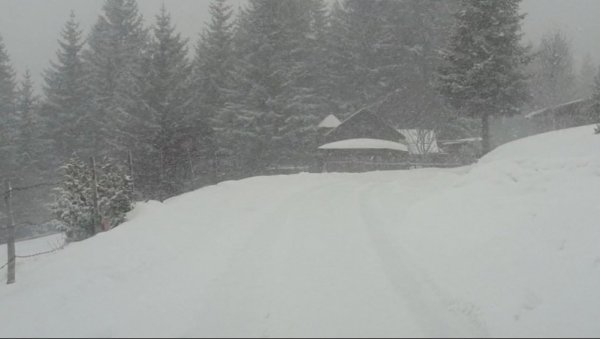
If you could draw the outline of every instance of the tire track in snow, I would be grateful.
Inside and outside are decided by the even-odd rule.
[[[277,310],[272,308],[272,303],[287,297],[276,289],[268,290],[269,286],[277,286],[283,283],[280,278],[287,266],[284,258],[272,255],[281,252],[282,240],[289,231],[290,217],[299,215],[306,201],[305,197],[317,194],[320,191],[327,191],[330,186],[348,180],[344,178],[324,182],[315,177],[316,183],[312,182],[302,189],[285,192],[272,204],[265,208],[253,211],[249,214],[245,224],[244,236],[236,240],[236,244],[222,272],[212,279],[212,283],[208,286],[210,298],[204,302],[210,307],[204,311],[203,322],[208,318],[209,328],[202,326],[189,330],[190,336],[204,335],[223,336],[254,336],[269,337]],[[243,294],[238,293],[240,285],[245,287]],[[260,332],[256,331],[257,323],[263,328]]]
[[[374,247],[377,251],[390,281],[400,295],[407,301],[423,328],[430,337],[488,337],[489,335],[482,323],[471,314],[464,314],[463,318],[451,313],[451,309],[455,307],[456,303],[451,301],[424,271],[414,265],[416,259],[411,259],[409,254],[404,250],[399,242],[392,243],[385,231],[385,227],[399,227],[399,225],[391,225],[380,217],[373,199],[373,192],[377,187],[377,182],[357,192],[357,203]]]

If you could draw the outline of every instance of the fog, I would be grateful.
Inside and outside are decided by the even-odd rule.
[[[598,19],[598,13],[600,13],[600,1],[592,0],[525,0],[522,5],[523,12],[527,13],[523,26],[526,35],[525,39],[532,42],[536,42],[545,32],[556,29],[560,29],[564,31],[572,41],[572,46],[578,61],[588,52],[592,56],[597,63],[600,62],[600,22]]]
[[[29,67],[38,85],[41,79],[41,73],[47,66],[57,47],[56,40],[71,10],[75,11],[86,32],[95,21],[104,0],[0,0],[0,33],[11,56],[15,68],[20,74]],[[592,0],[525,0],[522,5],[523,11],[527,14],[524,23],[525,40],[534,43],[548,30],[559,28],[565,31],[571,39],[577,60],[587,53],[591,54],[596,62],[600,62],[600,21],[596,18],[600,10],[600,1]],[[203,28],[208,16],[208,0],[139,0],[139,6],[147,21],[152,20],[163,2],[168,8],[183,35],[190,38],[193,43]],[[231,4],[237,9],[245,0],[230,0]]]
[[[38,85],[41,79],[41,73],[47,66],[50,59],[54,57],[54,53],[57,48],[57,39],[72,9],[77,17],[86,33],[95,22],[103,4],[104,0],[0,0],[0,34],[3,38],[15,69],[20,73],[29,68]],[[195,42],[199,33],[203,30],[205,23],[209,16],[208,10],[209,0],[143,0],[137,1],[147,23],[153,21],[163,2],[171,14],[174,21],[183,35]],[[229,0],[236,9],[244,0]]]

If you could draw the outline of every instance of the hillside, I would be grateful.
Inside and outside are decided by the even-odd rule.
[[[253,178],[211,186],[161,203],[151,202],[137,206],[126,224],[83,242],[72,244],[57,253],[18,263],[16,285],[0,285],[0,336],[84,337],[141,336],[175,337],[208,336],[323,336],[327,337],[406,336],[600,336],[600,158],[600,136],[593,135],[593,127],[587,126],[523,139],[500,147],[472,167],[345,174],[307,174]]]

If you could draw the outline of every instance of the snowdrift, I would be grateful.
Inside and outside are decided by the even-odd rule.
[[[442,284],[441,288],[449,292],[450,303],[456,305],[456,311],[473,316],[489,335],[497,337],[515,336],[556,337],[600,336],[600,290],[596,287],[600,281],[600,155],[600,136],[594,134],[590,126],[548,133],[507,144],[483,158],[472,170],[449,189],[412,207],[403,223],[411,227],[398,227],[394,232],[410,252],[427,271],[431,280]]]
[[[47,256],[18,263],[17,285],[0,285],[0,336],[86,337],[295,336],[354,337],[385,336],[600,336],[600,139],[589,126],[536,136],[504,145],[470,168],[378,172],[359,174],[309,174],[253,178],[236,182],[226,182],[159,203],[140,204],[125,225]]]

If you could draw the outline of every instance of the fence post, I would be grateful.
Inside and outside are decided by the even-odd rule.
[[[16,260],[15,247],[15,225],[14,218],[12,210],[12,189],[10,181],[6,180],[5,184],[6,192],[5,200],[7,209],[8,227],[7,231],[8,231],[7,247],[8,253],[7,284],[11,284],[15,283]]]
[[[192,182],[195,178],[195,176],[193,164],[191,153],[189,147],[187,147],[186,150],[188,161],[189,169]]]
[[[99,232],[99,217],[100,219],[99,206],[98,197],[97,182],[96,167],[95,158],[92,156],[90,159],[92,175],[92,191],[93,197],[94,213],[92,231],[92,236]]]
[[[133,194],[135,191],[135,186],[134,171],[133,158],[131,150],[128,151],[128,156],[129,174],[131,182],[131,193]]]

